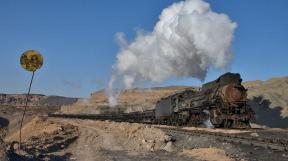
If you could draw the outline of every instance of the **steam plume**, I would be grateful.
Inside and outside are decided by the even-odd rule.
[[[160,82],[172,77],[193,77],[203,81],[210,67],[218,69],[226,67],[233,56],[231,49],[234,31],[237,25],[225,14],[219,14],[212,11],[209,4],[201,0],[187,0],[181,2],[175,3],[163,10],[152,32],[144,33],[139,31],[134,41],[130,42],[126,41],[124,33],[118,33],[116,36],[121,49],[117,54],[117,61],[113,68],[113,72],[107,90],[111,106],[116,105],[116,99],[122,89],[131,88],[134,83],[143,81]]]

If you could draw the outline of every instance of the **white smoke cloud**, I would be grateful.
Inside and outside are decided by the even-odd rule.
[[[181,2],[175,3],[163,10],[152,32],[145,33],[139,32],[134,41],[129,43],[125,38],[124,33],[118,33],[116,37],[121,49],[117,54],[117,61],[113,68],[113,73],[110,80],[107,91],[113,106],[117,103],[116,99],[122,89],[131,88],[134,83],[143,81],[160,82],[172,77],[193,77],[203,81],[210,67],[218,69],[227,67],[233,55],[231,51],[231,47],[234,31],[237,25],[236,23],[231,21],[228,15],[216,13],[211,10],[210,5],[202,0],[187,0]]]

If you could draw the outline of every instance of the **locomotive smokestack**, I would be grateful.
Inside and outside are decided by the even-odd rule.
[[[120,46],[120,50],[117,54],[117,61],[113,68],[113,72],[108,86],[107,91],[111,105],[115,105],[119,92],[123,89],[131,88],[137,82],[160,82],[173,77],[193,77],[200,80],[204,80],[209,67],[218,69],[227,67],[233,55],[231,51],[231,47],[234,31],[236,27],[236,23],[231,21],[227,15],[213,12],[208,3],[201,0],[187,0],[172,4],[163,10],[152,32],[139,32],[133,42],[127,42],[123,33],[118,33],[116,36]]]

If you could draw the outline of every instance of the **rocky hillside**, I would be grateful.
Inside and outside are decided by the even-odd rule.
[[[248,89],[248,93],[249,103],[252,107],[256,114],[256,123],[267,126],[272,127],[288,127],[288,77],[283,77],[281,78],[276,78],[270,79],[266,81],[253,81],[245,82],[244,85]]]
[[[48,96],[37,94],[31,94],[29,98],[29,106],[55,106],[70,105],[76,102],[77,102],[78,98],[72,98],[57,96]],[[25,104],[26,95],[24,94],[0,94],[0,105],[9,106],[24,106]]]

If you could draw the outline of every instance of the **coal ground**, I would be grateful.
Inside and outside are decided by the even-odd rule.
[[[175,146],[179,149],[191,149],[195,148],[216,147],[221,149],[225,149],[225,152],[232,158],[236,160],[240,160],[243,159],[251,161],[288,161],[288,152],[286,152],[276,151],[264,148],[259,147],[255,147],[247,145],[231,143],[216,140],[216,139],[212,137],[202,136],[189,136],[181,134],[170,133],[171,135],[175,137],[178,141],[175,142]],[[260,133],[258,130],[258,134],[262,135],[261,132],[265,131],[263,130],[262,129]],[[283,132],[282,135],[283,136],[287,135],[287,130],[284,134]],[[267,131],[263,133],[270,133],[268,132]],[[279,137],[281,134],[278,134]]]

